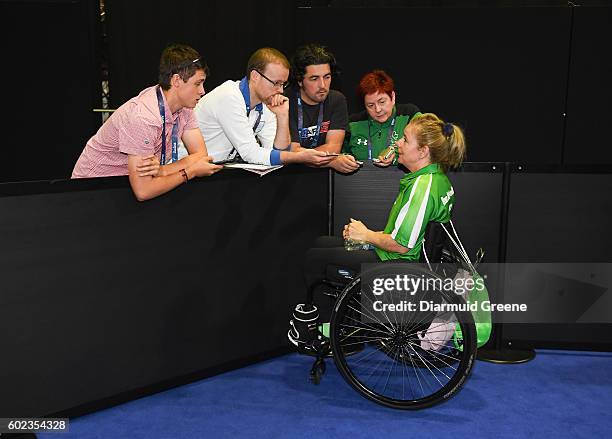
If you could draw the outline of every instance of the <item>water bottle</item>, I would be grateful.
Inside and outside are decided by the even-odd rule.
[[[344,241],[344,247],[346,251],[362,250],[366,250],[370,247],[367,243],[360,241],[355,240],[348,238],[347,237]]]

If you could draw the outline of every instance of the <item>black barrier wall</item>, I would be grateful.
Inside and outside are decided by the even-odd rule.
[[[608,166],[541,166],[515,165],[511,174],[509,200],[507,242],[507,262],[542,262],[579,263],[612,262],[612,230],[609,225],[612,214],[612,169]],[[612,349],[612,325],[582,323],[573,325],[545,324],[534,325],[524,324],[514,324],[504,325],[503,336],[505,342],[515,346],[560,347],[579,349]],[[559,277],[547,285],[542,286],[550,296],[549,307],[588,306],[590,289],[603,282],[595,267],[586,277],[587,281],[577,285],[575,279]],[[599,300],[601,304],[610,302],[610,294],[608,290]],[[584,299],[570,306],[576,295],[584,295]],[[506,290],[506,296],[509,300],[518,293]]]
[[[0,185],[0,263],[3,281],[0,293],[0,387],[0,416],[35,416],[61,413],[72,416],[112,405],[286,351],[287,319],[294,304],[303,300],[302,259],[315,237],[326,233],[329,225],[329,174],[323,170],[296,167],[280,169],[262,178],[239,169],[187,184],[159,198],[143,203],[136,202],[125,178],[9,184]],[[459,171],[448,173],[458,198],[454,210],[454,223],[470,256],[482,245],[488,262],[534,262],[555,260],[561,262],[609,262],[611,168],[506,166],[498,163],[465,163]],[[396,195],[402,172],[396,169],[380,169],[367,164],[352,176],[333,175],[332,229],[337,233],[348,217],[360,219],[373,229],[384,227],[389,208]],[[611,349],[609,325],[538,325],[503,325],[504,344],[580,349]],[[489,292],[493,301],[510,295],[490,277]]]
[[[142,203],[135,201],[126,178],[0,185],[0,225],[2,281],[0,300],[0,416],[39,416],[63,411],[70,416],[168,387],[281,352],[289,347],[286,336],[291,308],[305,297],[302,275],[302,256],[316,236],[327,233],[327,171],[304,168],[284,168],[262,178],[242,170],[231,170],[185,185],[157,199]]]

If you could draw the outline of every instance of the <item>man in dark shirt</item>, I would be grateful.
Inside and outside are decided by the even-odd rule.
[[[289,108],[289,125],[291,137],[291,151],[298,151],[302,148],[313,148],[330,153],[337,154],[341,152],[348,120],[348,114],[345,96],[338,91],[330,89],[332,78],[336,65],[334,57],[325,47],[313,44],[306,44],[297,49],[292,59],[292,72],[295,86],[286,91],[286,96],[290,99]],[[355,171],[359,166],[352,155],[340,155],[326,165],[340,172],[347,173]]]

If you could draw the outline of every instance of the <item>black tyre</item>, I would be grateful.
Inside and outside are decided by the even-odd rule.
[[[394,292],[395,304],[404,299],[417,303],[423,301],[441,306],[436,310],[417,310],[398,312],[373,312],[375,296],[362,291],[362,275],[348,285],[335,304],[331,320],[331,346],[335,363],[345,380],[363,396],[380,404],[397,409],[422,409],[447,400],[458,392],[470,374],[475,360],[476,348],[476,332],[472,313],[465,309],[465,302],[462,297],[443,289],[423,289],[410,293]],[[439,276],[416,264],[403,264],[402,275],[443,280]],[[369,272],[376,274],[391,273],[383,266]],[[366,346],[360,352],[354,353],[354,345]]]

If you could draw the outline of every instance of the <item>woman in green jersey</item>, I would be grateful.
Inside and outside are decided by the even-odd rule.
[[[427,113],[411,121],[404,130],[403,136],[397,141],[399,160],[409,171],[400,181],[400,191],[391,209],[386,227],[383,231],[371,231],[361,221],[353,220],[343,228],[343,237],[356,241],[371,244],[380,260],[400,259],[418,261],[421,254],[421,244],[426,226],[431,221],[445,223],[449,221],[455,198],[452,186],[444,172],[449,168],[459,166],[465,155],[465,142],[462,130],[454,124],[444,122],[435,115]]]
[[[306,305],[298,305],[300,313],[312,313],[312,288],[325,279],[330,266],[341,267],[357,275],[362,264],[390,260],[419,261],[424,233],[428,222],[447,222],[450,218],[455,199],[454,191],[445,173],[449,168],[459,167],[465,157],[466,145],[462,130],[454,124],[444,122],[434,114],[426,113],[413,119],[406,125],[401,138],[397,140],[398,152],[398,161],[410,171],[400,181],[399,193],[391,209],[384,231],[373,231],[360,221],[352,219],[343,229],[343,238],[362,243],[362,250],[346,251],[340,237],[322,237],[306,252],[304,273],[309,296]],[[296,345],[310,340],[313,331],[293,329],[289,331],[289,339]]]

